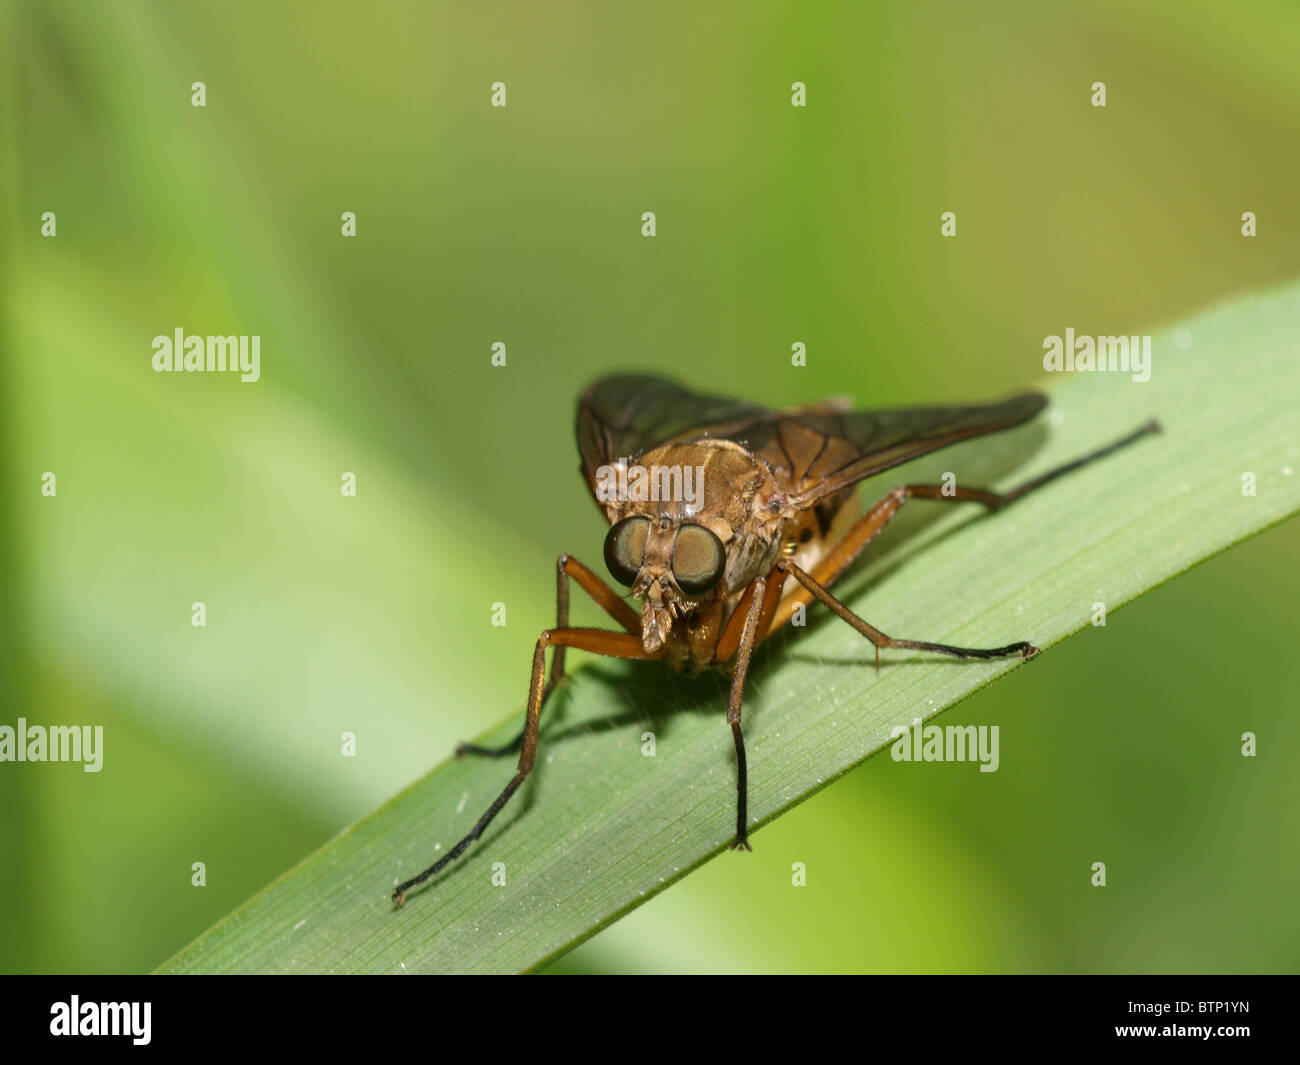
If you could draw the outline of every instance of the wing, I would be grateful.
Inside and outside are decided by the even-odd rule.
[[[671,441],[709,438],[734,440],[768,462],[791,490],[791,503],[802,509],[841,492],[868,477],[954,443],[1021,424],[1040,411],[1048,402],[1041,393],[1025,393],[989,406],[932,407],[853,412],[835,409],[832,404],[778,411],[717,396],[693,393],[666,379],[651,376],[621,375],[598,380],[578,402],[577,434],[584,475],[591,485],[597,468]]]
[[[622,457],[630,459],[671,440],[711,437],[731,438],[731,432],[744,430],[762,419],[776,416],[764,407],[692,392],[667,379],[645,375],[618,375],[600,379],[591,386],[578,402],[576,431],[583,472],[590,484],[600,466],[612,464]]]

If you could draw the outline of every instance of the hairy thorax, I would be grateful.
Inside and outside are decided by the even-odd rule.
[[[626,496],[604,504],[611,525],[636,514],[651,519],[640,577],[631,591],[641,604],[643,644],[647,651],[691,672],[715,663],[715,650],[719,637],[753,578],[768,573],[783,554],[810,568],[824,552],[833,523],[817,511],[796,512],[785,503],[794,489],[787,471],[729,440],[704,440],[666,444],[627,461],[623,474]],[[680,591],[672,577],[672,544],[682,523],[702,524],[718,537],[726,551],[725,578],[707,594],[696,599]]]

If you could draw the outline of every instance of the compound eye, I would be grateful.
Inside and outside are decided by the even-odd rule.
[[[642,516],[633,516],[621,520],[610,529],[604,544],[604,556],[608,570],[619,583],[629,587],[633,585],[644,559],[646,540],[650,524],[649,520]]]
[[[726,562],[725,550],[722,543],[714,533],[702,525],[687,523],[679,528],[674,543],[672,562],[673,575],[680,589],[692,597],[703,595],[712,589],[722,577]]]

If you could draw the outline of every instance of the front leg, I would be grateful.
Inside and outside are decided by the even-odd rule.
[[[557,650],[570,647],[606,656],[628,659],[645,659],[655,657],[646,653],[638,636],[596,629],[576,628],[562,628],[542,632],[534,652],[525,723],[517,769],[513,777],[468,833],[444,856],[416,876],[400,884],[393,893],[392,900],[397,908],[403,905],[407,891],[437,875],[479,838],[530,773],[535,761],[540,715],[544,695],[545,653],[548,646]]]
[[[577,559],[565,553],[557,559],[557,629],[566,629],[569,625],[569,579],[573,579],[616,621],[630,633],[640,635],[640,619],[627,603],[597,575]],[[527,731],[527,723],[511,741],[497,747],[489,747],[466,743],[459,744],[455,753],[457,758],[469,755],[495,757],[513,753],[520,749]],[[565,647],[558,645],[554,647],[550,677],[542,694],[542,707],[555,687],[564,679]]]

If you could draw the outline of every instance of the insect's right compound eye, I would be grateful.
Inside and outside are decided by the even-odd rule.
[[[646,540],[650,524],[647,518],[640,516],[634,516],[623,519],[613,526],[607,535],[604,545],[604,557],[608,569],[615,579],[625,586],[633,586],[644,559]]]

